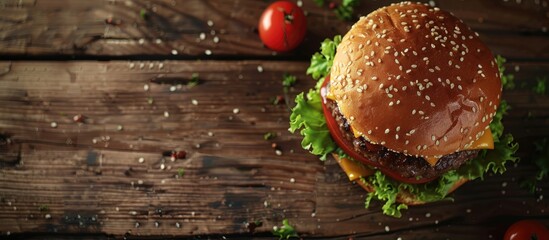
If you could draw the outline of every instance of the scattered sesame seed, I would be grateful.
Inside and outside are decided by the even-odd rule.
[[[239,113],[239,109],[238,108],[234,108],[233,111],[234,114],[238,114]]]
[[[174,48],[171,52],[172,55],[178,55],[178,51],[175,49]]]
[[[53,128],[57,128],[58,125],[57,122],[51,122],[50,126]]]

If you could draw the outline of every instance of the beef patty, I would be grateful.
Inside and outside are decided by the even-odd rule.
[[[445,155],[439,159],[435,166],[431,166],[424,158],[420,157],[408,156],[402,153],[397,153],[389,150],[381,145],[370,143],[362,137],[355,138],[346,119],[340,112],[336,102],[331,100],[327,99],[327,105],[339,126],[340,129],[347,141],[351,143],[354,147],[355,151],[372,161],[376,162],[390,170],[400,173],[404,178],[426,178],[437,177],[448,171],[456,169],[468,160],[473,158],[478,155],[479,150],[469,150],[459,151],[451,154]]]

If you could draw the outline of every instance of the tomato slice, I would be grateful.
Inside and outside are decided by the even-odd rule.
[[[382,165],[377,162],[372,161],[360,154],[355,151],[353,145],[348,141],[345,138],[339,129],[339,126],[326,105],[326,101],[325,94],[327,90],[326,87],[327,83],[329,82],[330,76],[328,75],[322,85],[321,90],[322,106],[324,115],[326,119],[327,125],[333,140],[334,140],[339,147],[347,154],[354,159],[363,163],[369,166],[377,167],[381,172],[390,177],[400,182],[413,184],[417,184],[429,182],[437,178],[438,177],[428,178],[408,178],[404,177],[399,173],[388,168]]]

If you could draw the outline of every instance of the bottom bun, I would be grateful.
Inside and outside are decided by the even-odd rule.
[[[407,205],[419,205],[427,203],[427,202],[419,200],[416,196],[405,190],[401,189],[397,195],[396,200],[397,202],[406,204]],[[359,185],[364,189],[369,192],[374,192],[375,190],[373,186],[369,183],[365,181],[361,181],[360,178],[357,179],[353,181]],[[467,179],[463,178],[459,180],[449,189],[448,194],[449,194],[454,191],[466,182],[469,180]],[[342,162],[342,158],[340,158],[338,154],[333,153],[332,155],[340,165],[341,167]],[[345,172],[345,168],[342,167],[342,168]],[[346,174],[348,174],[347,171]]]

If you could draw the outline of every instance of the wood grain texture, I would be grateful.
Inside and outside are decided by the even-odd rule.
[[[314,236],[346,239],[350,236],[367,239],[491,239],[500,239],[505,228],[513,221],[524,218],[537,218],[549,224],[549,202],[519,188],[520,179],[534,174],[535,169],[526,164],[511,166],[507,173],[466,184],[451,196],[456,200],[414,207],[406,211],[401,219],[384,216],[377,201],[368,209],[363,209],[365,194],[361,188],[350,183],[333,159],[323,162],[300,148],[301,136],[287,132],[289,113],[285,105],[272,105],[271,98],[283,94],[281,78],[285,72],[298,76],[299,82],[288,94],[288,99],[312,86],[313,82],[304,73],[308,63],[279,61],[119,61],[103,62],[81,61],[57,62],[0,62],[0,132],[3,136],[0,147],[0,234],[24,237],[50,236],[69,237],[76,233],[93,238],[200,236],[215,238],[271,238],[269,231],[287,217],[303,237]],[[514,108],[504,120],[508,130],[520,140],[523,157],[528,157],[533,138],[549,135],[549,98],[532,93],[529,87],[505,92],[504,96]],[[549,65],[542,63],[508,64],[518,83],[533,84],[535,77],[548,74]],[[173,161],[161,153],[171,150],[186,150],[187,158]],[[244,222],[263,221],[255,235],[248,232]],[[200,84],[189,89],[186,85],[193,73],[200,73]],[[262,139],[265,132],[274,132],[278,136],[269,142]],[[79,114],[85,116],[85,124],[75,123],[72,117]],[[270,146],[273,141],[281,147],[282,155],[278,156]],[[546,181],[539,186],[546,191],[549,186]],[[179,176],[178,169],[184,169],[184,174]]]
[[[256,33],[257,22],[262,10],[268,5],[268,1],[241,0],[237,1],[191,0],[180,1],[170,0],[151,1],[129,0],[82,1],[54,0],[1,0],[0,5],[0,52],[5,58],[31,56],[123,57],[152,56],[159,58],[177,58],[182,59],[198,57],[204,58],[235,57],[243,59],[247,57],[260,58],[271,57],[276,54],[263,47]],[[503,1],[499,0],[469,1],[434,1],[440,8],[453,12],[473,28],[496,54],[515,59],[549,59],[549,36],[547,32],[549,25],[549,9],[546,1]],[[318,7],[311,1],[305,0],[302,8],[307,12],[308,32],[305,42],[294,53],[278,54],[282,58],[291,58],[308,59],[318,48],[319,42],[334,35],[346,33],[352,22],[345,22],[338,19],[331,9]],[[357,16],[364,15],[392,1],[365,1],[355,12]],[[148,20],[139,16],[142,9],[148,12]],[[105,20],[111,18],[113,24],[107,24]],[[204,33],[204,40],[199,36]]]

